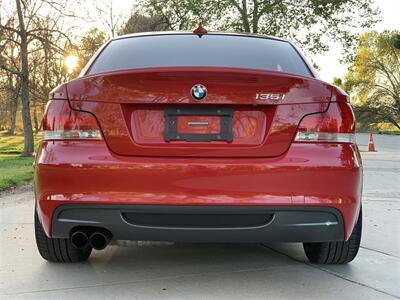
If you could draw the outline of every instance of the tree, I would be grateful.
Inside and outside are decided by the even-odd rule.
[[[200,22],[206,23],[210,23],[214,20],[218,19],[218,17],[222,12],[222,1],[206,0],[168,0],[164,1],[160,0],[145,0],[139,3],[140,8],[151,15],[160,16],[165,21],[166,25],[169,30],[193,30],[196,25]]]
[[[122,35],[123,34],[135,33],[139,32],[160,31],[164,31],[170,29],[165,18],[161,16],[157,15],[151,16],[147,16],[137,13],[135,13],[129,18],[119,31],[118,33]]]
[[[400,49],[400,34],[396,34],[394,38],[394,47],[398,49]]]
[[[16,0],[17,15],[18,15],[19,30],[14,29],[18,35],[20,39],[19,43],[20,49],[20,71],[16,75],[20,76],[21,88],[22,112],[23,127],[24,133],[24,149],[23,154],[28,155],[34,152],[34,142],[33,135],[31,118],[30,113],[29,90],[29,76],[28,53],[28,32],[26,28],[25,23],[23,12],[21,4],[21,0]]]
[[[299,0],[295,1],[289,0],[223,0],[219,1],[205,0],[143,0],[141,7],[151,13],[160,15],[165,18],[170,29],[177,30],[192,30],[200,20],[211,30],[230,30],[242,32],[259,33],[287,38],[295,42],[305,50],[311,53],[317,53],[328,50],[328,44],[330,40],[340,41],[347,50],[354,45],[356,34],[350,29],[360,27],[369,27],[377,21],[378,10],[372,7],[373,0]]]
[[[400,31],[384,31],[381,33],[374,31],[370,31],[361,35],[359,41],[355,57],[351,64],[348,72],[345,76],[344,84],[353,97],[356,104],[362,108],[376,113],[375,119],[378,117],[385,119],[389,116],[395,119],[400,119],[400,49],[396,48],[397,38]]]
[[[2,101],[0,101],[0,128],[7,129],[7,134],[13,135],[15,131],[16,127],[16,119],[18,106],[18,102],[20,89],[18,78],[14,74],[10,73],[6,73],[1,77],[0,86],[0,99],[5,99]]]
[[[4,99],[0,102],[1,108],[1,120],[3,120],[0,125],[1,127],[8,128],[8,134],[13,135],[15,131],[19,97],[20,95],[20,81],[18,76],[14,73],[6,71],[0,68],[0,90],[1,94],[0,99]],[[11,31],[7,32],[4,32],[0,40],[5,41],[0,43],[0,65],[3,65],[12,70],[16,70],[17,68],[19,58],[18,58],[16,49],[12,41],[15,37],[15,33]],[[8,23],[12,24],[14,23],[14,19],[10,19]]]
[[[62,17],[71,15],[65,7],[66,1],[44,0],[39,0],[35,1],[31,0],[15,0],[15,7],[13,12],[6,20],[2,15],[0,21],[0,48],[11,53],[11,57],[0,56],[0,69],[8,75],[12,74],[16,76],[20,87],[19,91],[22,107],[22,116],[24,136],[24,146],[23,155],[30,155],[34,150],[34,144],[31,115],[31,102],[32,94],[37,88],[31,84],[34,77],[30,76],[31,61],[31,57],[33,53],[41,52],[45,57],[42,70],[45,77],[45,86],[49,81],[47,68],[53,54],[56,52],[63,53],[65,48],[65,44],[61,45],[61,42],[66,41],[70,43],[69,37],[67,31],[58,27]],[[46,11],[46,16],[41,15],[39,11]],[[11,52],[9,48],[17,50]]]
[[[107,38],[107,34],[104,32],[96,28],[95,28],[86,32],[81,38],[78,52],[79,56],[79,65],[82,69],[86,64],[97,50],[106,42]]]
[[[127,10],[127,9],[122,12],[115,11],[114,2],[113,0],[86,0],[86,3],[90,3],[90,11],[88,11],[88,16],[90,20],[96,21],[100,21],[107,32],[110,38],[114,38],[116,35],[118,29],[121,25]],[[127,11],[132,10],[131,8]]]

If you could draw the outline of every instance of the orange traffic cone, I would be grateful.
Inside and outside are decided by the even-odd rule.
[[[372,131],[372,130],[371,128],[369,141],[368,148],[368,152],[377,152],[375,148],[374,143]]]

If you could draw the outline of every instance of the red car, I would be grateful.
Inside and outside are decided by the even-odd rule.
[[[150,241],[259,243],[268,242],[302,242],[307,256],[312,263],[337,264],[351,262],[358,252],[361,236],[362,162],[355,141],[355,119],[346,94],[339,89],[318,79],[314,69],[290,42],[274,37],[224,33],[173,33],[130,34],[118,37],[106,43],[93,57],[79,77],[54,89],[50,95],[43,121],[44,137],[36,157],[35,168],[35,230],[38,249],[44,259],[57,262],[75,262],[89,259],[92,249],[103,250],[111,240],[145,240]]]

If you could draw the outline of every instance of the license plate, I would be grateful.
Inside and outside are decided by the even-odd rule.
[[[169,141],[206,142],[215,141],[219,141],[232,142],[233,138],[232,127],[232,123],[233,109],[226,107],[169,107],[165,109],[165,121],[164,140]]]

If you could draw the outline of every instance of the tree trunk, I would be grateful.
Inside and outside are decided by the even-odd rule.
[[[14,135],[15,134],[16,122],[16,117],[18,106],[18,93],[15,93],[15,94],[12,100],[11,105],[10,125],[10,128],[8,132],[10,135]]]
[[[394,105],[397,110],[397,116],[395,117],[399,117],[400,115],[400,96],[398,96],[394,99],[395,101],[395,105]]]
[[[258,0],[253,0],[254,5],[253,9],[252,18],[252,33],[258,33],[258,24],[260,16],[259,13],[259,4]]]
[[[34,104],[33,110],[34,126],[35,133],[37,133],[39,130],[38,120],[37,113],[36,104]]]
[[[228,0],[239,13],[241,18],[242,27],[244,32],[251,32],[250,24],[249,20],[247,4],[247,0],[242,0],[240,5],[236,0]]]
[[[251,32],[250,27],[250,25],[247,7],[247,0],[242,0],[242,10],[240,12],[242,17],[243,27],[244,31],[249,33]]]
[[[19,93],[20,88],[19,87],[18,82],[14,85],[13,76],[15,75],[11,74],[9,76],[9,91],[10,91],[9,95],[11,100],[10,107],[10,127],[8,131],[8,134],[13,135],[15,134],[16,124],[16,116],[18,107]]]
[[[34,142],[30,112],[29,99],[29,77],[28,54],[28,47],[27,34],[24,22],[22,9],[20,0],[16,0],[16,4],[19,23],[20,30],[20,34],[21,42],[20,40],[21,73],[21,92],[22,112],[22,116],[24,136],[24,148],[23,155],[31,155],[34,151]]]

